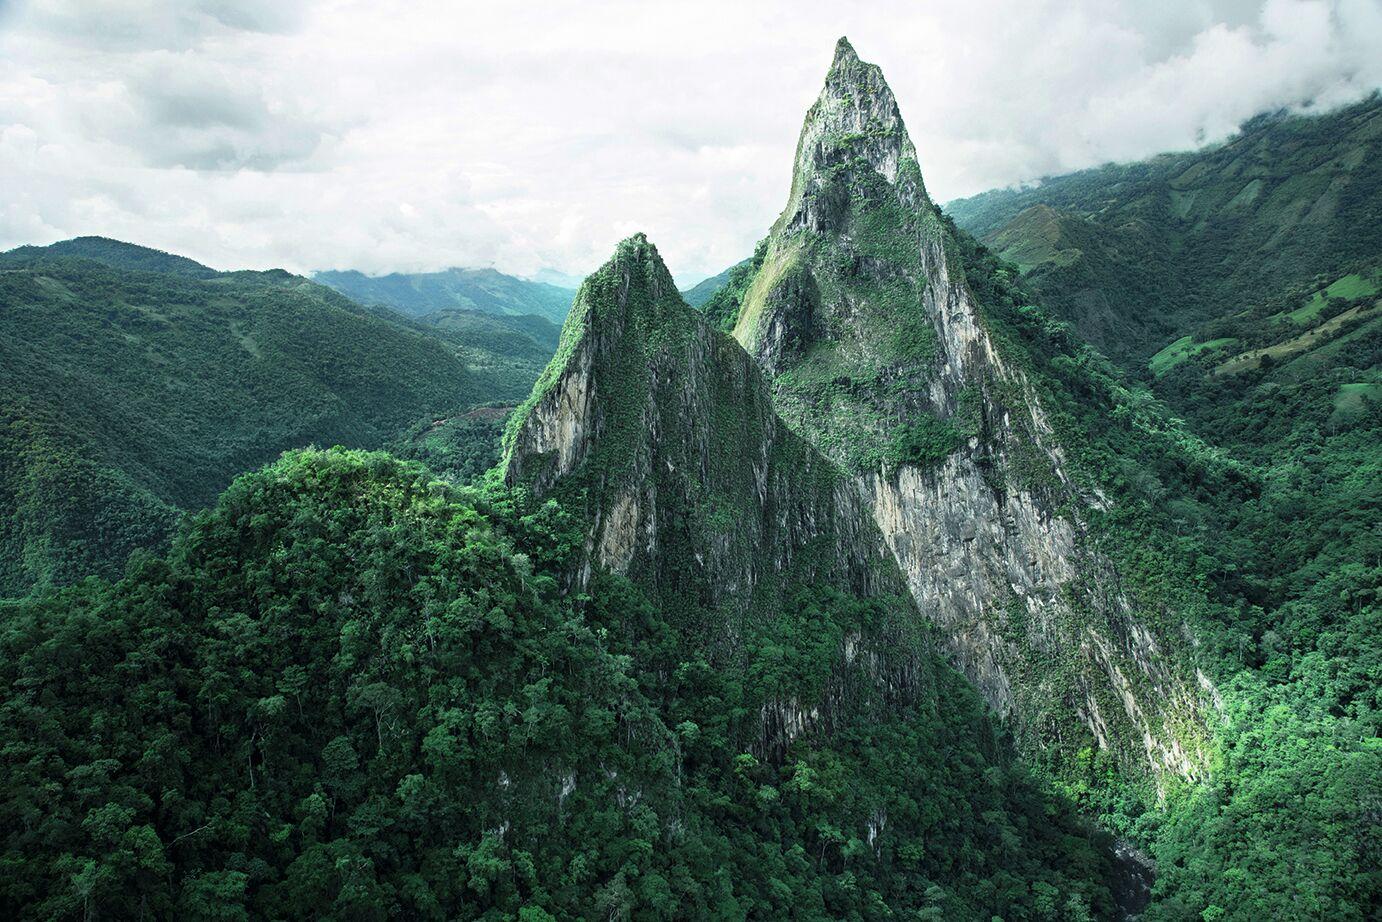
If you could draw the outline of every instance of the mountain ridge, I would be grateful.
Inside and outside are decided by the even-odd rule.
[[[81,236],[42,246],[28,245],[19,247],[0,255],[16,259],[47,257],[71,257],[89,259],[112,268],[160,272],[202,279],[218,276],[218,271],[188,258],[153,248],[101,236]]]
[[[1204,150],[1166,154],[1138,163],[1109,165],[1045,179],[1034,187],[993,191],[947,204],[947,213],[1017,266],[1053,310],[1114,360],[1143,362],[1190,327],[1248,310],[1276,292],[1319,276],[1323,285],[1382,253],[1382,155],[1382,93],[1326,114],[1262,116],[1249,120],[1235,137]],[[1032,225],[1037,210],[1044,215],[1041,225],[1073,243],[1068,250],[1052,249]]]
[[[313,280],[333,288],[362,303],[382,304],[408,316],[418,317],[444,308],[462,308],[500,315],[536,314],[558,324],[564,319],[574,292],[543,282],[526,280],[504,274],[492,268],[472,269],[451,268],[431,273],[394,273],[372,276],[353,270],[329,270],[313,273]]]
[[[482,368],[452,339],[375,314],[333,291],[282,271],[219,273],[155,250],[100,239],[94,243],[104,260],[92,259],[91,240],[56,250],[25,248],[0,255],[0,382],[3,455],[10,461],[0,478],[0,515],[6,524],[0,554],[0,595],[18,594],[50,582],[61,584],[95,573],[116,576],[135,549],[162,547],[180,514],[212,501],[234,475],[289,449],[317,443],[381,447],[414,420],[498,399],[518,400],[546,359],[541,345],[526,339],[527,360]]]

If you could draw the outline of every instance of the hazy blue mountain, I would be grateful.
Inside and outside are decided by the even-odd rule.
[[[569,290],[574,293],[583,280],[581,277],[548,267],[544,267],[536,271],[529,280],[550,285],[559,288]]]
[[[682,292],[683,299],[691,306],[697,308],[703,307],[715,294],[729,283],[733,270],[749,261],[745,260],[711,277],[705,279]]]
[[[312,279],[336,290],[361,303],[384,305],[406,315],[416,317],[447,308],[458,308],[499,315],[538,315],[558,324],[564,319],[575,293],[573,290],[509,276],[492,269],[469,269],[453,268],[438,272],[413,274],[395,273],[379,276],[370,276],[354,270],[317,272]]]

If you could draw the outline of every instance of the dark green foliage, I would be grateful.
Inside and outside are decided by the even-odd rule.
[[[1110,821],[1149,842],[1160,869],[1150,920],[1272,918],[1284,911],[1310,919],[1369,919],[1382,895],[1375,822],[1382,805],[1382,747],[1378,743],[1382,695],[1382,604],[1382,539],[1375,527],[1382,515],[1382,471],[1377,414],[1332,425],[1331,399],[1341,382],[1378,363],[1376,347],[1339,351],[1341,365],[1328,373],[1281,379],[1286,370],[1210,380],[1207,367],[1193,362],[1158,386],[1173,402],[1192,411],[1188,426],[1147,390],[1131,386],[1113,366],[1038,306],[1014,280],[1017,273],[958,230],[967,277],[997,334],[1021,342],[1033,358],[1053,422],[1078,471],[1102,484],[1119,502],[1091,523],[1126,566],[1132,590],[1158,592],[1194,626],[1212,665],[1226,709],[1212,782],[1171,799],[1163,816],[1145,813],[1108,786],[1070,788]]]
[[[515,400],[527,393],[554,353],[560,336],[560,326],[542,317],[534,315],[500,315],[452,308],[435,311],[413,321],[413,325],[452,347],[470,370],[485,379],[488,393]]]
[[[456,308],[491,314],[516,316],[537,315],[557,324],[562,323],[575,292],[548,284],[520,279],[489,269],[466,269],[452,268],[440,272],[411,274],[396,273],[374,277],[355,271],[329,271],[314,273],[313,280],[337,290],[360,303],[384,305],[408,316],[419,317],[440,310]]]
[[[226,273],[203,279],[184,274],[111,268],[101,263],[29,250],[0,255],[0,259],[0,409],[0,595],[16,595],[35,585],[68,582],[88,573],[117,574],[132,547],[157,547],[179,510],[201,507],[214,499],[236,473],[263,463],[286,448],[319,443],[378,447],[420,416],[429,420],[494,398],[516,399],[528,390],[538,362],[500,373],[468,366],[453,335],[449,342],[376,316],[331,291],[286,273]]]
[[[456,335],[456,343],[469,347],[526,359],[549,360],[560,338],[560,326],[538,315],[495,315],[457,309],[445,309],[428,314],[421,322],[439,331]]]
[[[112,268],[165,273],[197,279],[212,278],[218,274],[215,270],[187,258],[162,251],[103,237],[87,236],[58,242],[44,247],[28,246],[18,248],[5,254],[7,259],[23,261],[34,258],[70,257],[92,260]]]
[[[698,304],[690,301],[688,291],[688,302],[702,311],[713,326],[725,332],[732,330],[738,318],[742,302],[765,257],[767,246],[767,238],[757,244],[752,257],[731,267],[724,275],[724,281],[716,286],[713,292]]]
[[[385,446],[390,453],[400,458],[421,461],[433,472],[455,483],[464,484],[475,482],[499,463],[502,438],[512,407],[480,407],[460,415],[436,420],[423,420],[411,426],[399,437]]]
[[[622,581],[600,576],[587,599],[563,591],[560,575],[583,539],[552,503],[534,509],[520,496],[454,492],[421,469],[375,453],[295,452],[262,472],[242,477],[176,541],[167,560],[139,556],[119,584],[90,583],[5,607],[0,636],[0,772],[0,903],[8,917],[371,918],[886,918],[1067,919],[1108,915],[1107,862],[1066,808],[1041,794],[1003,754],[975,696],[957,675],[932,661],[915,678],[927,691],[910,703],[870,701],[878,686],[865,681],[851,692],[880,719],[808,732],[778,752],[754,752],[762,706],[823,688],[840,638],[881,617],[875,606],[820,589],[795,596],[782,619],[753,628],[730,660],[707,660],[696,639]]]
[[[929,468],[939,464],[963,443],[964,437],[957,425],[951,420],[938,418],[932,415],[918,412],[909,423],[894,428],[887,450],[887,461],[892,464],[906,464]]]

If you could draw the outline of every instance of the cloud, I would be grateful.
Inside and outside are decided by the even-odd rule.
[[[8,11],[0,4],[0,16],[9,11],[20,19],[20,28],[36,38],[61,37],[63,44],[85,49],[124,52],[147,50],[185,50],[213,37],[236,32],[289,33],[299,25],[303,6],[291,0],[42,0],[38,2],[10,1]]]
[[[422,0],[400,8],[361,0],[146,2],[134,0],[22,0],[0,8],[0,247],[97,232],[182,252],[216,266],[352,267],[376,272],[490,264],[525,274],[546,267],[581,274],[599,264],[623,234],[647,230],[681,278],[690,281],[735,262],[751,249],[786,200],[795,137],[841,32],[888,74],[920,152],[930,191],[940,200],[1116,159],[1131,159],[1220,139],[1259,110],[1343,104],[1382,85],[1382,8],[1373,0],[1195,0],[1150,4],[1126,0],[1000,0],[990,3],[876,3],[848,9],[824,0],[746,4],[718,0],[676,7],[625,0],[478,5]]]
[[[262,84],[238,71],[192,53],[155,52],[141,57],[126,80],[130,106],[129,116],[114,126],[115,136],[153,166],[214,170],[237,169],[270,170],[305,164],[323,141],[326,132],[288,99],[272,100]]]

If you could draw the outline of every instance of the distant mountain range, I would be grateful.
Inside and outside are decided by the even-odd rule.
[[[728,284],[734,269],[745,264],[749,260],[744,260],[734,266],[730,267],[715,275],[705,279],[693,286],[680,292],[686,303],[692,307],[700,309],[719,291]]]
[[[384,305],[407,316],[418,317],[440,310],[455,308],[502,316],[536,315],[559,325],[567,314],[576,291],[541,282],[525,280],[490,269],[452,268],[432,273],[395,273],[379,276],[370,276],[354,270],[317,272],[312,277],[314,281],[332,288],[360,303]]]
[[[1319,117],[1265,115],[1252,120],[1232,140],[1200,151],[1166,154],[1138,163],[1108,166],[1044,180],[1033,188],[993,191],[946,206],[953,219],[1015,265],[1052,308],[1111,358],[1142,363],[1197,324],[1238,315],[1292,289],[1322,288],[1349,274],[1370,275],[1382,248],[1382,99],[1378,94],[1360,103]]]

